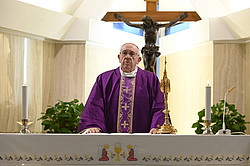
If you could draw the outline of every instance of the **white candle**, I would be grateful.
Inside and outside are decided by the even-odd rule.
[[[28,94],[27,85],[23,85],[22,88],[22,119],[28,119]]]
[[[211,120],[211,86],[209,86],[209,82],[205,89],[205,120]]]

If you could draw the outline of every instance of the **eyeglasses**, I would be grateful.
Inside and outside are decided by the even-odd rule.
[[[132,58],[135,58],[137,55],[138,54],[133,51],[129,51],[125,50],[120,53],[124,58],[128,53]]]

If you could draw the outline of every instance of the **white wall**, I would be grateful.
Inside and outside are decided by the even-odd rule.
[[[209,41],[209,21],[207,18],[206,20],[202,20],[197,22],[194,22],[190,24],[190,28],[180,32],[176,33],[160,38],[159,42],[160,44],[160,52],[164,55],[171,53],[177,52],[183,50],[189,49],[200,43],[202,43],[208,41]]]

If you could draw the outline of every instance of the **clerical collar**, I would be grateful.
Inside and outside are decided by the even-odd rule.
[[[126,77],[135,77],[137,73],[138,67],[136,66],[134,71],[133,71],[129,73],[124,72],[121,70],[121,66],[119,69],[120,69],[121,76]]]

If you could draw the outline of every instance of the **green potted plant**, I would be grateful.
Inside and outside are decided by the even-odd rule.
[[[232,134],[237,133],[244,133],[246,129],[246,128],[245,124],[250,123],[245,121],[245,115],[240,114],[237,110],[234,104],[228,104],[226,101],[225,110],[225,119],[226,129],[227,129],[231,130]],[[224,104],[224,100],[221,100],[220,103],[218,103],[212,106],[211,109],[211,121],[216,124],[212,126],[211,127],[213,133],[217,133],[218,130],[222,129],[223,118]],[[205,109],[204,109],[198,112],[199,119],[198,120],[198,121],[192,124],[192,128],[196,128],[195,133],[198,134],[202,134],[204,130],[202,125],[200,124],[204,122],[203,117],[205,117]]]
[[[43,120],[42,125],[44,126],[44,130],[48,133],[77,133],[78,127],[78,125],[82,111],[84,107],[83,103],[79,103],[79,100],[75,99],[73,101],[67,102],[60,101],[53,106],[49,106],[46,111],[45,113],[40,113],[44,115],[40,118],[37,120]]]

